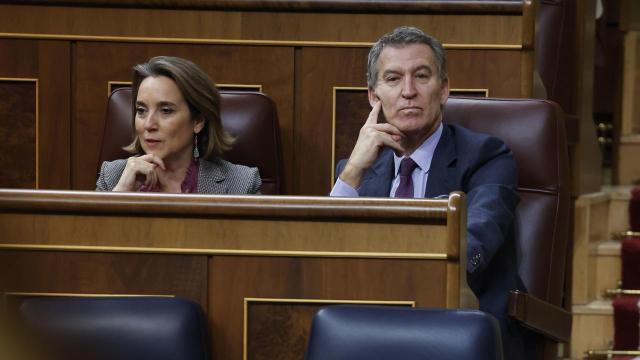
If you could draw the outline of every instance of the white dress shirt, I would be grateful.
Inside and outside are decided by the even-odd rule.
[[[414,198],[424,198],[429,171],[434,152],[442,134],[443,126],[441,122],[436,131],[419,146],[410,156],[416,163],[417,166],[412,173],[412,178],[414,190]],[[338,177],[329,196],[354,197],[359,197],[358,191],[343,181]],[[400,163],[405,156],[397,156],[394,152],[394,177],[390,191],[389,196],[394,197],[400,181],[399,172]]]

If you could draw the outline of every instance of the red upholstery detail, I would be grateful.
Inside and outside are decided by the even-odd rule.
[[[640,238],[630,238],[622,241],[621,250],[622,272],[622,289],[640,289]]]
[[[631,231],[640,232],[640,187],[635,187],[631,192],[631,198],[629,204],[629,215],[630,229]]]
[[[639,316],[638,301],[640,301],[640,296],[623,296],[613,300],[614,314],[614,350],[637,350],[639,343]]]

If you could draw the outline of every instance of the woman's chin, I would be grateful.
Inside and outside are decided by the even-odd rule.
[[[153,155],[161,159],[164,159],[165,155],[160,151],[154,150],[149,150],[144,152],[149,155]]]

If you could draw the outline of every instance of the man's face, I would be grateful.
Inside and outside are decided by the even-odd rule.
[[[441,107],[447,100],[449,93],[449,86],[448,81],[441,81],[438,74],[435,56],[430,47],[424,44],[412,44],[399,47],[385,46],[378,60],[378,76],[375,88],[369,90],[369,100],[372,106],[379,100],[382,104],[382,109],[387,122],[395,126],[406,135],[416,138],[425,138],[435,131],[442,118]]]

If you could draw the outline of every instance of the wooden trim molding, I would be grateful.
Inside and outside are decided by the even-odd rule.
[[[640,350],[589,350],[585,352],[586,359],[611,359],[615,356],[640,356]]]
[[[243,90],[248,91],[252,91],[263,92],[263,85],[259,84],[225,84],[219,83],[215,85],[219,90],[223,89],[227,90],[228,89],[241,91]],[[111,95],[114,89],[114,85],[117,86],[125,86],[132,87],[132,81],[111,81],[111,80],[107,82],[107,90],[108,88],[107,96]]]
[[[453,193],[449,199],[402,199],[253,196],[115,193],[64,191],[44,191],[0,189],[0,232],[6,235],[0,239],[0,250],[133,253],[239,256],[341,258],[405,259],[440,261],[456,263],[465,244],[448,245],[449,241],[464,242],[456,236],[464,209],[458,204],[460,195]],[[387,239],[402,235],[402,240],[389,243]]]
[[[230,217],[239,216],[255,216],[277,218],[349,219],[354,220],[362,219],[367,221],[382,217],[411,223],[447,219],[447,199],[386,199],[274,196],[257,196],[223,195],[127,193],[84,191],[61,191],[45,190],[41,191],[0,189],[0,210],[13,212],[32,211],[55,213],[83,212],[90,214],[113,214],[129,216],[133,215],[218,216]],[[264,211],[267,206],[271,211]]]
[[[175,297],[175,295],[169,294],[120,294],[104,293],[100,294],[96,293],[60,293],[38,292],[4,292],[5,304],[6,302],[6,298],[13,296],[16,297],[159,297],[170,298]]]
[[[356,42],[316,41],[276,40],[229,39],[172,38],[158,37],[105,36],[89,35],[76,35],[56,34],[34,33],[12,33],[0,32],[0,38],[17,39],[50,40],[85,41],[106,42],[152,43],[198,44],[211,45],[240,45],[263,46],[291,46],[314,47],[344,47],[369,48],[374,44],[371,42]],[[442,43],[444,49],[489,50],[515,50],[520,51],[523,47],[519,44],[475,44],[453,43]]]
[[[133,253],[187,255],[252,256],[277,257],[296,257],[319,258],[356,258],[379,259],[398,259],[431,260],[453,261],[457,260],[457,256],[451,256],[445,253],[411,253],[389,252],[358,252],[336,251],[332,252],[328,251],[282,251],[260,250],[208,249],[184,248],[137,247],[100,246],[88,245],[90,246],[73,245],[41,245],[19,244],[0,244],[0,250],[43,251],[96,252],[119,253]]]
[[[129,86],[133,85],[131,81],[115,81],[109,80],[107,83],[107,97],[109,97],[113,91],[114,89],[114,85],[118,87]]]
[[[348,12],[371,13],[418,13],[422,14],[445,13],[496,14],[523,14],[524,0],[499,1],[493,0],[474,1],[470,0],[396,0],[392,1],[384,0],[240,0],[1,0],[0,3],[26,5],[68,6],[91,7],[110,7],[191,10],[216,10],[302,12]]]

